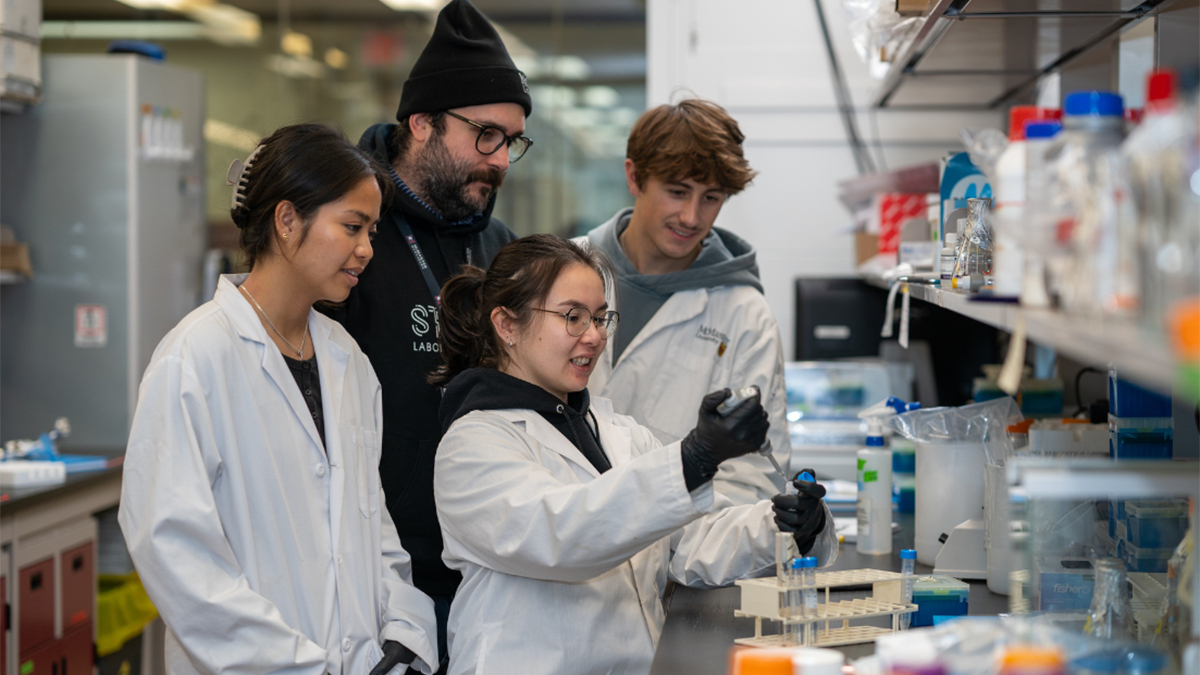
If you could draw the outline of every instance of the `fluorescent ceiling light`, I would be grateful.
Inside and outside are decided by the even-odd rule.
[[[397,11],[410,11],[417,12],[421,11],[434,12],[438,11],[449,2],[447,0],[381,0],[381,2],[390,8]]]
[[[321,62],[311,59],[299,58],[276,54],[268,56],[266,60],[267,69],[287,77],[298,79],[320,79],[324,74],[324,66]]]
[[[289,30],[282,37],[280,43],[281,51],[286,54],[299,58],[307,59],[312,57],[313,51],[312,39],[305,34]]]
[[[205,120],[203,133],[206,141],[236,149],[247,153],[255,149],[259,143],[260,136],[254,132],[223,122],[209,118]]]
[[[325,63],[336,70],[341,70],[346,68],[349,64],[349,55],[345,52],[335,47],[332,47],[326,50],[324,57]]]
[[[169,11],[186,15],[205,26],[204,36],[217,43],[227,45],[239,45],[256,44],[261,36],[261,24],[257,15],[233,6],[210,0],[117,0],[124,4],[139,9]]]
[[[41,24],[41,38],[46,39],[85,39],[108,40],[126,39],[147,40],[201,40],[206,38],[205,29],[201,24],[189,21],[46,21]]]

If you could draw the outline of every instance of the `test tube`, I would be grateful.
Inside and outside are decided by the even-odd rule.
[[[914,581],[916,553],[915,549],[904,549],[900,551],[901,563],[901,574],[907,578],[902,580],[901,602],[906,605],[912,603]],[[899,630],[906,630],[911,627],[912,613],[906,613],[899,616]]]
[[[788,611],[787,618],[795,620],[805,616],[804,607],[801,592],[802,580],[802,558],[793,558],[790,562],[788,568],[787,591],[787,601]],[[805,622],[794,621],[786,624],[787,640],[798,646],[805,646]]]
[[[818,611],[818,601],[816,583],[816,569],[818,564],[817,557],[808,556],[801,559],[803,591],[803,611],[805,620],[806,646],[816,646],[816,635]]]

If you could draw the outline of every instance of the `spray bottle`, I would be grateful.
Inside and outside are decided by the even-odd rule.
[[[868,421],[868,433],[865,447],[857,452],[857,536],[856,547],[859,553],[872,555],[890,554],[892,549],[891,513],[892,509],[892,453],[885,446],[882,430],[883,421],[898,414],[921,408],[919,403],[907,403],[895,397],[890,398],[860,412],[857,416]]]

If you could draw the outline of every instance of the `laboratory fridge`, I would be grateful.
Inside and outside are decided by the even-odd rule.
[[[73,433],[61,443],[64,448],[118,451],[125,447],[142,374],[159,340],[198,303],[205,241],[204,81],[198,72],[133,55],[49,55],[43,61],[43,103],[0,119],[0,221],[14,229],[17,241],[28,243],[35,276],[25,282],[0,286],[0,440],[34,437],[52,428],[56,417],[69,417]]]

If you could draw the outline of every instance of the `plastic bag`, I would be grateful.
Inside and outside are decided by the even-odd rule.
[[[1014,447],[1007,434],[1007,426],[1020,422],[1023,418],[1015,401],[1010,396],[984,402],[957,407],[942,407],[918,410],[891,417],[886,423],[903,436],[917,442],[928,443],[956,443],[976,441],[982,444],[987,462],[994,464],[1003,464]]]

